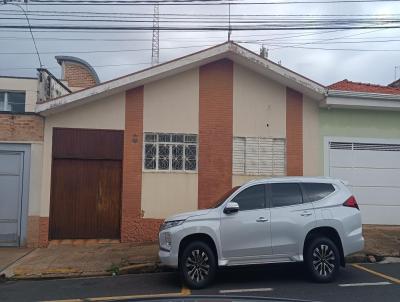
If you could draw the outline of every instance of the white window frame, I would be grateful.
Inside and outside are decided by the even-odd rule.
[[[198,173],[198,134],[186,133],[175,133],[153,132],[144,132],[143,135],[142,161],[142,172],[150,172],[181,173]],[[183,145],[183,166],[181,170],[176,170],[172,169],[172,145]],[[185,147],[190,145],[195,146],[196,148],[196,169],[192,170],[185,170]],[[152,144],[156,145],[156,159],[155,157],[156,165],[156,169],[147,169],[145,166],[145,158],[146,160],[145,148],[146,144]],[[158,142],[158,136],[159,134],[164,135],[175,135],[192,136],[196,136],[196,143],[190,142]],[[159,155],[159,145],[169,145],[169,164],[168,169],[159,169],[158,165]],[[146,142],[145,138],[148,134],[157,136],[157,141],[153,142]]]
[[[0,108],[0,112],[14,112],[11,110],[7,110],[8,104],[8,94],[11,93],[23,93],[24,95],[24,111],[22,113],[26,112],[25,111],[26,103],[26,91],[20,91],[4,90],[0,90],[0,93],[4,93],[4,103],[3,108]],[[22,112],[17,112],[20,113]]]

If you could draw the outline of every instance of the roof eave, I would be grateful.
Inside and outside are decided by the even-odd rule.
[[[240,64],[241,63],[257,72],[282,83],[318,101],[324,99],[326,95],[326,88],[322,85],[315,82],[256,54],[238,45],[231,42],[227,42],[205,50],[183,57],[125,76],[61,97],[42,104],[38,104],[35,111],[45,116],[69,109],[97,99],[137,87],[199,66],[224,58],[228,58]]]
[[[328,90],[328,97],[321,102],[321,107],[332,108],[355,109],[382,110],[400,110],[400,95],[384,94],[374,93],[358,92],[348,91],[332,90]]]

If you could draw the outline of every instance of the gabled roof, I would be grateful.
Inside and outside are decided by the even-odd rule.
[[[130,89],[197,67],[207,64],[220,59],[227,58],[256,72],[264,76],[281,83],[306,95],[318,101],[323,99],[326,94],[326,88],[322,85],[303,76],[282,66],[262,57],[255,53],[232,42],[225,42],[225,43],[179,58],[162,64],[102,83],[93,87],[89,88],[37,105],[36,111],[44,115],[48,115],[99,99],[104,97]]]
[[[346,79],[341,81],[340,81],[330,85],[328,87],[329,90],[351,91],[356,92],[374,93],[383,94],[389,94],[400,95],[400,88],[393,87],[367,83],[353,82]]]

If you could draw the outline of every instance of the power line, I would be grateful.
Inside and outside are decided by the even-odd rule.
[[[35,39],[32,31],[32,27],[30,23],[30,21],[26,12],[23,7],[15,3],[10,3],[4,2],[4,5],[9,4],[17,7],[20,9],[21,9],[25,16],[26,20],[28,24],[28,28],[33,42],[36,53],[38,58],[39,64],[41,68],[43,67],[39,52],[37,47]]]
[[[100,6],[115,5],[120,5],[118,6],[127,5],[147,6],[157,4],[165,6],[186,6],[191,5],[202,6],[229,5],[227,4],[236,5],[279,5],[302,4],[331,4],[362,3],[391,2],[397,2],[400,0],[330,0],[326,1],[318,0],[284,1],[278,2],[257,1],[247,2],[237,2],[230,0],[215,0],[211,1],[199,0],[191,0],[179,1],[167,0],[162,2],[158,0],[156,1],[132,1],[126,0],[120,1],[116,0],[112,1],[100,0],[89,1],[59,0],[55,1],[51,0],[30,0],[32,5],[63,5],[86,6],[96,5]]]
[[[391,29],[400,28],[400,25],[363,25],[357,26],[337,25],[331,26],[327,25],[323,26],[287,26],[281,25],[275,26],[273,25],[269,26],[261,25],[259,26],[238,26],[232,27],[232,30],[237,31],[258,31],[265,30],[271,31],[296,30],[325,30],[336,29],[343,30],[374,29]],[[99,30],[110,31],[117,30],[121,31],[132,30],[151,31],[155,28],[151,26],[103,26],[59,25],[53,24],[55,25],[34,25],[30,27],[33,29],[46,29],[51,31],[58,30],[92,30],[96,31]],[[161,31],[226,31],[226,26],[205,26],[189,27],[165,26],[158,29]],[[29,26],[19,25],[0,25],[0,28],[13,29],[29,29]]]
[[[74,51],[46,51],[41,53],[44,54],[56,54],[60,53],[69,54],[83,54],[88,53],[86,54],[99,53],[108,53],[129,52],[137,52],[146,51],[150,51],[153,49],[146,48],[148,49],[142,48],[144,49],[129,49],[107,50],[100,50],[78,51],[80,50]],[[183,46],[181,47],[170,47],[160,48],[164,50],[168,50],[185,49],[190,48],[207,47],[215,45],[213,44],[204,44],[202,45]],[[0,55],[26,55],[33,54],[35,53],[29,52],[0,52]]]

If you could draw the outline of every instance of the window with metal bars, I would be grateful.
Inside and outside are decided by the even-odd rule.
[[[185,171],[197,171],[197,135],[193,134],[156,133],[144,133],[144,156],[143,169],[146,171],[168,171],[172,172]]]

